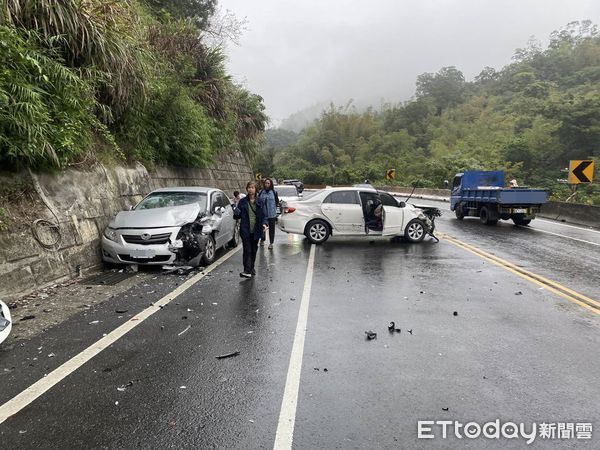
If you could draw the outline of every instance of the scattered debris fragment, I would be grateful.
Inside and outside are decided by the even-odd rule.
[[[180,336],[184,334],[186,332],[191,328],[191,325],[188,325],[183,331],[178,334],[178,336]]]
[[[25,316],[20,319],[20,321],[24,321],[34,319],[35,317],[35,315],[27,315]]]
[[[389,327],[388,325],[388,330],[391,332],[393,332],[395,328],[395,322],[391,321]]]
[[[230,353],[216,356],[217,359],[223,359],[240,355],[240,351],[235,351]]]
[[[449,411],[449,408],[447,407],[443,407],[442,410],[445,411]]]
[[[128,310],[126,309],[117,309],[115,312],[119,314],[123,314],[128,312]]]
[[[56,356],[55,353],[52,353],[48,354],[48,357],[51,358]]]
[[[180,389],[186,389],[186,386],[180,386]]]
[[[458,314],[457,310],[456,312],[455,310],[453,313],[453,316],[457,316]]]
[[[101,321],[97,320],[95,320],[90,322],[89,321],[89,325],[92,325],[97,324]]]
[[[406,330],[408,331],[408,334],[409,332],[412,336],[413,330],[411,329]]]
[[[513,295],[523,295],[522,291],[518,291]]]
[[[367,335],[367,340],[372,340],[377,338],[377,333],[376,333],[371,330],[367,330],[369,331],[365,331],[366,337]]]
[[[328,372],[328,369],[326,368],[323,369],[324,372]]]

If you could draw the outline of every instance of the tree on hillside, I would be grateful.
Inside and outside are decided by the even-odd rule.
[[[217,0],[145,0],[151,10],[158,14],[164,14],[166,13],[176,19],[191,18],[195,19],[199,28],[203,29],[208,24],[210,17],[214,14],[217,4]]]
[[[466,90],[466,86],[464,76],[461,71],[452,66],[441,68],[437,73],[425,73],[418,76],[416,84],[417,86],[416,93],[418,98],[426,97],[430,97],[433,101],[437,109],[436,115],[440,115],[443,110],[456,106],[464,101]]]

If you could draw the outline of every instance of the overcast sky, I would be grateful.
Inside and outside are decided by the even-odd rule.
[[[510,62],[515,50],[526,45],[532,35],[546,45],[550,33],[571,21],[589,19],[600,26],[600,0],[270,0],[219,0],[220,6],[247,20],[247,29],[241,37],[239,46],[228,45],[228,67],[235,80],[263,97],[268,113],[276,123],[293,113],[320,102],[332,101],[339,105],[352,98],[359,105],[367,103],[379,108],[381,101],[396,102],[409,99],[414,93],[416,77],[423,72],[435,72],[445,66],[456,66],[469,81],[487,65],[499,69]]]

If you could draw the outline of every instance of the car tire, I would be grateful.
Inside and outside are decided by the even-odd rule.
[[[234,227],[234,231],[232,239],[230,240],[228,244],[230,248],[234,248],[238,246],[240,241],[240,225],[239,221],[236,221],[236,223]]]
[[[216,257],[216,244],[213,236],[211,234],[207,240],[202,260],[205,265],[209,265],[213,263]]]
[[[425,225],[420,219],[414,219],[408,223],[405,230],[405,237],[408,241],[412,243],[416,243],[421,242],[424,238],[426,234],[426,229]]]
[[[458,220],[463,220],[465,216],[464,213],[464,211],[462,205],[456,205],[455,210],[455,215]]]
[[[487,207],[485,206],[481,208],[480,213],[480,220],[482,224],[489,225],[496,225],[499,219],[495,218],[493,212]]]
[[[315,219],[307,224],[305,231],[305,235],[310,242],[318,245],[324,243],[328,239],[330,235],[330,231],[329,224],[324,221],[319,219]]]

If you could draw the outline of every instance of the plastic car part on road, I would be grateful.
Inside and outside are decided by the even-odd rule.
[[[10,333],[12,326],[11,317],[10,312],[8,306],[4,302],[0,301],[0,344],[7,338]]]

